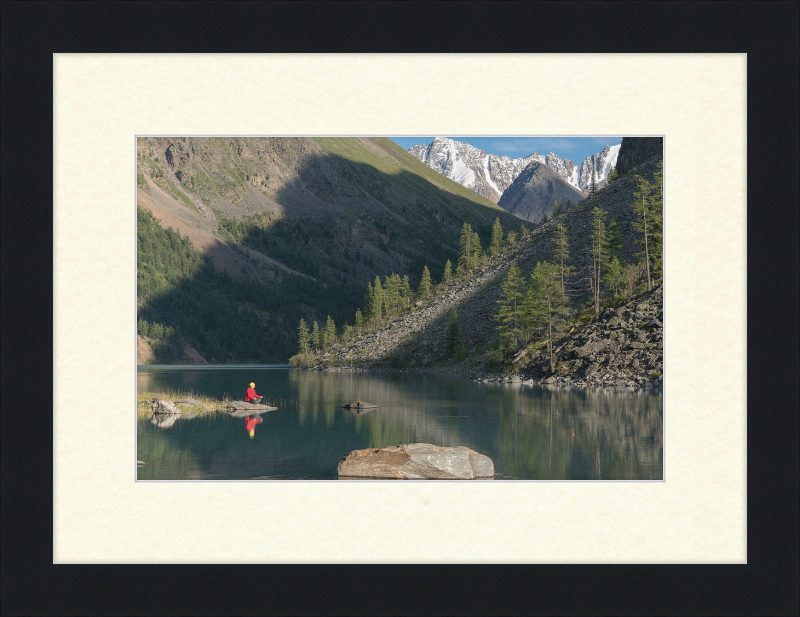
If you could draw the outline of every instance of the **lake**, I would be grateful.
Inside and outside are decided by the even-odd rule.
[[[137,469],[138,480],[337,480],[337,459],[353,450],[419,442],[445,446],[466,446],[493,459],[496,480],[663,480],[663,395],[660,390],[611,388],[573,388],[472,382],[466,378],[447,374],[328,372],[292,370],[283,366],[138,366],[138,392],[159,392],[168,389],[242,400],[250,381],[275,410],[260,414],[260,423],[248,426],[247,419],[222,412],[178,416],[172,425],[156,426],[148,416],[137,419],[137,455],[146,465]],[[378,404],[378,409],[357,414],[341,407],[357,399]]]

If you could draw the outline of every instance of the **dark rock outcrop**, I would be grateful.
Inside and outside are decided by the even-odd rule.
[[[624,173],[650,158],[663,152],[663,137],[624,137],[617,157],[616,168],[620,174]]]
[[[463,446],[453,447],[443,447],[430,444],[417,443],[402,445],[352,451],[338,461],[338,476],[343,477],[350,477],[384,479],[463,479],[492,478],[494,474],[494,466],[491,459]]]
[[[514,375],[477,377],[476,381],[534,384],[642,387],[660,387],[663,383],[663,286],[659,285],[651,291],[616,308],[606,308],[597,320],[581,328],[577,327],[557,344],[555,348],[556,375],[550,373],[549,354],[545,348],[527,355],[531,361]]]
[[[560,376],[575,380],[604,385],[644,385],[659,378],[663,372],[663,286],[659,286],[651,292],[616,309],[608,308],[601,313],[598,320],[566,337],[556,350],[560,365]],[[545,352],[539,352],[523,372],[526,377],[536,379],[549,373],[549,355]]]

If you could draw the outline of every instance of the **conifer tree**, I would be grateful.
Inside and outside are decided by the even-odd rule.
[[[473,233],[470,225],[466,222],[465,222],[461,232],[459,243],[459,257],[458,259],[456,273],[460,275],[470,269],[470,265],[472,253],[471,242],[472,244]]]
[[[387,316],[395,313],[399,307],[400,285],[400,277],[392,272],[392,276],[385,276],[384,287],[384,303],[386,307]]]
[[[618,257],[615,254],[611,259],[607,266],[604,280],[607,286],[611,288],[614,295],[617,295],[623,281],[624,272],[623,267]]]
[[[315,319],[314,323],[313,321],[311,336],[312,343],[316,352],[320,352],[322,348],[321,332],[318,324]]]
[[[473,230],[473,235],[471,243],[471,251],[470,266],[474,267],[478,266],[480,262],[483,257],[483,251],[479,236],[477,232]]]
[[[381,323],[384,314],[385,294],[378,275],[376,275],[375,281],[373,287],[373,318],[376,323]]]
[[[451,357],[455,352],[459,342],[459,326],[456,308],[454,306],[450,312],[447,330],[445,334],[444,345],[445,349]]]
[[[600,296],[600,283],[602,279],[602,268],[605,263],[605,259],[607,240],[605,221],[606,212],[597,207],[593,208],[593,217],[591,238],[592,244],[591,248],[592,260],[592,273],[591,280],[595,313],[595,318],[599,318]]]
[[[564,262],[569,260],[568,242],[566,226],[562,220],[556,226],[555,234],[552,240],[554,247],[553,257],[555,262],[559,267],[562,304],[566,305],[566,299],[564,277],[569,276],[572,272],[572,267],[564,265]]]
[[[548,222],[549,220],[547,213],[543,213],[541,219],[541,224],[544,224]]]
[[[374,302],[374,290],[371,284],[368,281],[367,292],[364,301],[364,308],[365,306],[364,314],[365,320],[368,322],[372,320],[374,316],[374,310],[373,306]]]
[[[554,330],[557,338],[565,311],[565,307],[561,302],[561,293],[559,281],[559,267],[546,261],[537,265],[532,274],[532,280],[531,284],[534,288],[534,293],[546,321],[547,325],[548,346],[551,374],[555,372],[555,364],[556,360],[553,346]]]
[[[520,227],[520,237],[523,238],[527,238],[529,234],[529,230],[525,225],[523,222]]]
[[[554,218],[560,215],[562,211],[562,204],[561,200],[556,200],[554,203],[552,211],[552,215]]]
[[[418,295],[422,298],[427,298],[430,292],[431,288],[431,279],[430,272],[427,266],[425,264],[422,274],[420,283],[418,289]]]
[[[639,269],[635,264],[625,264],[623,271],[623,284],[625,285],[626,295],[632,294],[637,280],[640,274]]]
[[[452,276],[452,265],[450,260],[448,259],[445,265],[444,270],[442,282],[448,285]]]
[[[510,246],[514,244],[515,244],[517,237],[517,233],[513,231],[509,231],[507,235],[507,239],[506,240],[508,245]]]
[[[490,251],[492,255],[495,255],[501,250],[503,242],[503,231],[498,217],[493,225],[490,243]]]
[[[402,278],[400,293],[403,300],[404,308],[408,309],[410,304],[410,300],[412,295],[408,276],[404,275]]]
[[[302,317],[299,322],[298,335],[298,339],[300,348],[299,352],[304,354],[306,360],[308,359],[309,347],[309,332],[305,321]]]
[[[591,193],[593,196],[596,192],[596,173],[594,163],[592,168],[591,185]]]
[[[395,313],[399,313],[401,308],[402,288],[402,281],[401,277],[397,274],[393,273],[391,278],[393,287]]]
[[[164,336],[164,329],[162,324],[154,322],[150,325],[149,334],[151,339],[157,340],[161,340]]]
[[[395,309],[396,313],[400,313],[402,308],[403,288],[402,278],[397,274],[393,274],[392,278],[393,280],[393,285],[395,289]]]
[[[616,169],[616,166],[612,166],[610,170],[609,175],[607,180],[609,184],[615,181],[619,178],[619,174]]]
[[[661,225],[661,175],[657,172],[654,185],[637,174],[634,178],[638,187],[634,195],[634,202],[631,206],[637,215],[637,220],[632,226],[643,235],[639,242],[642,247],[642,255],[644,262],[648,291],[652,290],[651,263],[651,243],[655,253],[661,253],[660,241],[661,237],[660,231]]]
[[[525,287],[525,280],[517,264],[513,263],[507,273],[506,277],[501,285],[501,296],[498,302],[500,306],[496,319],[499,323],[501,352],[515,353],[522,339],[521,320]]]
[[[530,284],[523,299],[522,308],[522,331],[523,345],[527,346],[532,341],[537,341],[536,333],[541,327],[542,316],[534,285]]]
[[[653,246],[650,252],[653,260],[653,271],[655,276],[659,278],[663,277],[663,171],[662,160],[657,164],[658,170],[654,174],[652,201],[653,210],[652,241]]]
[[[363,321],[363,316],[360,309],[357,309],[355,317],[355,326],[357,334],[360,337],[362,333]]]
[[[615,219],[612,219],[608,227],[607,242],[607,249],[609,260],[613,260],[614,256],[619,256],[623,248],[621,236]]]
[[[324,339],[325,347],[327,348],[335,344],[336,340],[336,330],[334,320],[328,314],[326,325]]]

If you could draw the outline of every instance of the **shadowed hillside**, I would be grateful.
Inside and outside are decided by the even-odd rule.
[[[533,162],[525,169],[506,190],[498,202],[498,205],[514,215],[532,222],[541,222],[545,216],[551,216],[556,202],[564,202],[577,203],[583,200],[583,194],[568,183],[543,163]]]
[[[137,205],[152,214],[161,227],[176,230],[175,236],[152,233],[149,239],[140,238],[138,303],[141,335],[153,347],[156,362],[285,362],[296,350],[296,330],[299,319],[323,324],[330,315],[340,330],[361,305],[368,281],[393,273],[407,276],[415,288],[426,265],[435,279],[441,278],[446,260],[457,257],[459,231],[466,220],[486,243],[494,220],[499,218],[505,229],[517,229],[522,221],[461,186],[436,173],[386,138],[152,138],[138,140]],[[203,268],[187,271],[184,262],[198,261],[193,251],[202,256]],[[143,252],[141,243],[149,243],[150,249]]]
[[[595,207],[605,211],[607,224],[613,221],[620,234],[621,244],[617,252],[620,262],[637,263],[642,235],[633,227],[637,218],[632,206],[638,185],[636,174],[652,182],[662,159],[659,154],[650,158],[594,195],[575,205],[553,220],[538,227],[526,238],[519,239],[503,253],[485,260],[479,267],[446,288],[428,304],[347,345],[342,345],[320,360],[322,365],[372,368],[424,368],[448,366],[480,371],[500,368],[491,359],[491,352],[498,342],[498,324],[493,318],[498,312],[503,282],[513,264],[519,268],[524,279],[529,281],[537,264],[545,261],[556,262],[554,241],[558,225],[563,223],[569,244],[571,274],[565,279],[572,312],[565,326],[583,327],[584,323],[578,324],[580,313],[591,306],[592,228]],[[454,357],[446,342],[451,309],[456,309],[458,318],[458,339],[467,359]],[[648,366],[643,364],[637,371],[649,380]],[[655,361],[650,371],[661,368],[660,361]],[[611,290],[602,282],[603,294],[610,294]],[[642,274],[639,270],[636,283],[641,286]],[[572,370],[581,365],[576,361]]]

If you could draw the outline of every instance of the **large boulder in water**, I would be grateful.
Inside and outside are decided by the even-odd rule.
[[[181,410],[171,401],[154,398],[150,399],[151,407],[154,414],[181,414]]]
[[[494,474],[494,466],[491,459],[467,447],[443,447],[430,444],[416,443],[403,445],[352,451],[338,461],[338,475],[343,478],[350,477],[386,479],[463,479],[492,478]]]
[[[263,412],[276,410],[278,407],[272,407],[262,404],[254,404],[243,401],[233,401],[228,404],[227,409],[229,411],[244,411]]]

